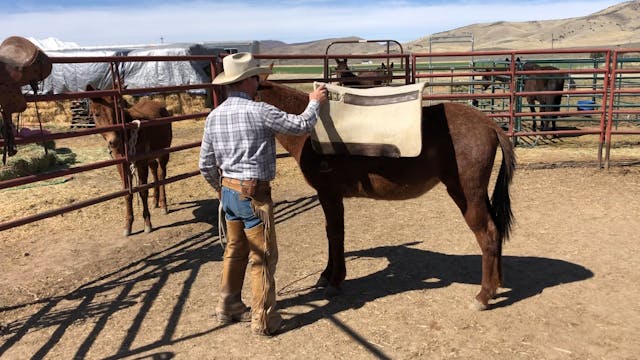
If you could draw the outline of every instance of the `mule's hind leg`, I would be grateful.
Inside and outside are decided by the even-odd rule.
[[[462,192],[453,190],[448,188],[449,193],[460,209],[464,217],[467,224],[474,234],[482,252],[482,270],[481,291],[475,296],[476,302],[472,303],[472,307],[478,310],[483,310],[487,309],[489,300],[494,297],[501,282],[502,273],[501,268],[502,243],[497,229],[489,211],[489,199],[486,193],[481,195],[473,191],[468,192],[477,196],[465,196]]]

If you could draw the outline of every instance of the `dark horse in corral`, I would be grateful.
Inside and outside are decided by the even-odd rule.
[[[356,74],[349,69],[346,58],[341,60],[336,58],[335,60],[337,64],[336,69],[336,75],[340,80],[340,84],[344,86],[351,87],[351,86],[364,88],[368,87],[379,86],[390,83],[392,75],[393,63],[391,63],[388,68],[383,62],[376,70],[365,71],[361,71]],[[378,76],[378,80],[374,78]],[[384,80],[380,78],[384,76]]]
[[[557,115],[544,115],[541,113],[548,112],[559,111],[562,98],[562,94],[542,94],[538,95],[527,95],[526,99],[531,112],[535,113],[535,105],[536,101],[540,104],[539,109],[541,117],[541,130],[549,130],[549,122],[551,122],[551,130],[555,131]],[[561,74],[537,74],[535,75],[528,75],[524,80],[523,91],[527,92],[548,91],[562,91],[564,87],[564,83],[565,75]],[[523,66],[523,70],[560,70],[553,66],[542,66],[527,61]],[[533,121],[532,130],[537,131],[535,116],[532,116]]]
[[[142,155],[146,153],[170,147],[172,139],[172,131],[171,122],[162,125],[146,126],[131,130],[127,140],[133,138],[137,140],[134,146],[126,145],[130,155]],[[170,154],[166,153],[153,158],[145,158],[135,161],[135,169],[141,187],[147,183],[150,168],[154,182],[154,199],[156,208],[162,208],[164,214],[168,213],[165,186],[157,182],[166,179],[166,170]],[[130,123],[135,120],[152,120],[171,116],[163,104],[157,101],[143,99],[131,107],[124,108],[124,123]],[[104,127],[118,124],[113,100],[107,97],[91,98],[90,105],[90,113],[97,127]],[[125,157],[125,145],[122,131],[110,131],[102,134],[106,141],[113,157]],[[124,235],[127,236],[131,234],[134,219],[132,205],[133,194],[127,194],[125,198],[125,226]],[[139,190],[143,208],[144,232],[152,231],[148,201],[148,189]],[[127,186],[131,178],[131,170],[127,165],[119,164],[118,169],[123,185]],[[88,86],[86,91],[92,91],[94,87]]]
[[[415,198],[427,192],[440,182],[445,185],[450,196],[459,208],[467,224],[474,234],[482,252],[482,273],[481,288],[474,303],[479,309],[486,309],[489,301],[496,293],[502,281],[501,259],[503,242],[509,237],[511,226],[514,218],[511,210],[509,188],[515,169],[515,154],[511,143],[506,135],[499,127],[480,111],[470,106],[457,103],[445,103],[422,108],[422,150],[418,156],[395,158],[346,155],[322,155],[313,151],[309,136],[277,135],[278,141],[297,161],[306,180],[316,191],[325,216],[329,252],[327,264],[318,282],[318,286],[326,286],[325,294],[329,296],[337,293],[346,276],[344,248],[344,211],[343,198],[348,197],[363,197],[385,200],[402,200]],[[302,113],[308,101],[307,94],[283,85],[265,80],[261,82],[259,93],[261,100],[291,113]],[[491,200],[488,194],[488,187],[498,146],[502,148],[502,161]]]

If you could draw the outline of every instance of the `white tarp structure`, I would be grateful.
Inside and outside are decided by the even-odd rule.
[[[49,57],[98,57],[121,56],[178,56],[201,55],[216,55],[241,51],[259,52],[259,42],[255,41],[243,42],[223,42],[181,43],[161,45],[117,45],[105,47],[82,47],[72,42],[66,42],[53,38],[41,40],[29,38],[33,43],[44,51]],[[205,84],[211,81],[209,61],[165,61],[121,62],[116,70],[128,89],[200,84]],[[97,89],[104,90],[113,89],[113,78],[110,68],[110,63],[55,63],[50,76],[45,79],[37,92],[44,94],[54,94],[85,91],[87,85],[91,85]],[[190,92],[199,93],[205,93],[205,89],[190,90]],[[30,86],[25,86],[23,92],[31,92]]]
[[[209,69],[210,61],[146,61],[142,62],[123,62],[119,64],[117,70],[127,89],[182,85],[203,84],[211,81],[209,74],[205,69]],[[94,63],[55,63],[50,76],[45,79],[38,91],[43,94],[54,94],[84,91],[89,84],[97,89],[104,90],[113,88],[113,78],[110,69],[110,63],[102,62]],[[217,55],[225,50],[220,48],[206,47],[199,44],[173,44],[139,49],[128,48],[124,47],[119,49],[72,49],[44,50],[49,57],[97,57],[120,56],[174,56],[197,55]],[[197,93],[205,93],[204,88],[190,91]],[[24,92],[31,90],[25,87]]]
[[[144,62],[127,62],[121,64],[120,73],[126,87],[130,89],[135,88],[145,88],[167,86],[201,84],[211,82],[210,76],[205,72],[205,68],[210,66],[208,61],[146,61]],[[134,50],[128,53],[128,56],[174,56],[197,55],[217,55],[219,51],[206,49],[200,45],[186,44],[175,44],[155,48]],[[205,89],[192,91],[204,93]]]
[[[113,80],[112,75],[109,69],[109,63],[55,63],[52,67],[52,72],[43,82],[38,91],[44,94],[54,94],[84,91],[89,84],[98,89],[111,89],[113,86]],[[95,50],[91,51],[81,50],[73,51],[45,51],[48,56],[53,57],[91,57],[114,56],[122,56],[126,55],[127,51],[104,50]]]

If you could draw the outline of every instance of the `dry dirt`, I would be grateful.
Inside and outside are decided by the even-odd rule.
[[[140,219],[136,219],[133,236],[122,238],[122,202],[121,198],[9,230],[0,232],[2,273],[0,285],[0,359],[233,359],[237,358],[290,359],[634,359],[640,357],[640,271],[640,202],[637,194],[640,187],[640,152],[638,137],[620,140],[612,153],[613,166],[608,172],[596,168],[597,146],[592,138],[564,138],[548,145],[517,148],[519,165],[511,192],[517,224],[504,250],[505,286],[488,311],[476,312],[468,308],[479,289],[480,271],[479,247],[442,185],[416,200],[397,202],[350,199],[346,201],[346,250],[348,274],[341,296],[328,300],[312,287],[325,264],[327,254],[323,215],[311,188],[305,184],[292,158],[280,157],[274,191],[280,258],[277,277],[279,307],[292,329],[272,338],[252,336],[248,324],[218,325],[212,315],[217,296],[222,250],[216,238],[216,201],[209,187],[200,176],[168,185],[170,214],[153,213],[154,232],[145,235]],[[36,186],[0,191],[2,222],[120,189],[115,168],[107,168]],[[82,141],[58,141],[58,147],[69,147],[81,162],[109,158],[98,135]],[[197,169],[197,149],[172,154],[169,171],[171,176]],[[175,125],[175,145],[199,139],[203,122],[190,121]]]

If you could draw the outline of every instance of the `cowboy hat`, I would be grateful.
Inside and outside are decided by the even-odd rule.
[[[247,52],[228,55],[223,58],[223,67],[224,71],[216,76],[212,83],[216,85],[224,85],[237,82],[256,75],[265,74],[270,74],[271,70],[267,68],[260,68],[257,63],[252,54]]]

